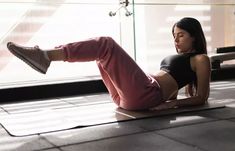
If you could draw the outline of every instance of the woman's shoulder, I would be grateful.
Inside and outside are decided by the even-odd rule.
[[[205,54],[196,54],[198,55],[194,55],[192,58],[191,63],[195,70],[197,67],[199,69],[203,67],[210,68],[210,61],[209,57]]]
[[[197,63],[210,62],[210,61],[209,57],[205,54],[197,54],[193,56],[192,59]]]

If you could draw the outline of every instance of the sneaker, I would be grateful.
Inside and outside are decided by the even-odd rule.
[[[48,68],[49,68],[51,62],[46,53],[47,52],[42,51],[38,46],[32,47],[26,47],[18,45],[12,42],[8,42],[7,45],[7,47],[10,51],[13,54],[17,57],[22,60],[34,69],[41,73],[45,74],[46,73]]]

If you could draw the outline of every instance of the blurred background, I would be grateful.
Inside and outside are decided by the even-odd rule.
[[[176,53],[171,30],[174,23],[183,17],[194,17],[200,21],[204,30],[207,42],[209,55],[215,54],[215,47],[235,46],[235,0],[177,0],[177,3],[173,0],[132,0],[128,1],[108,0],[6,0],[0,0],[0,89],[6,88],[17,87],[24,85],[39,85],[52,83],[56,83],[93,78],[99,78],[99,72],[96,66],[95,62],[77,63],[53,62],[46,75],[42,75],[34,71],[24,63],[9,53],[6,47],[7,42],[12,41],[22,45],[29,46],[39,45],[43,49],[48,49],[59,45],[86,39],[91,37],[104,36],[111,36],[132,56],[145,72],[154,73],[158,71],[161,60],[167,55]],[[225,63],[234,63],[234,60]]]

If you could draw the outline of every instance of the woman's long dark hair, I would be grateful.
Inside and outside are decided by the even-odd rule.
[[[195,54],[207,54],[207,46],[205,37],[200,23],[197,19],[189,17],[184,17],[186,18],[183,18],[174,24],[172,28],[172,34],[174,34],[174,28],[177,27],[183,30],[184,30],[189,33],[191,37],[195,37],[194,38],[193,48],[195,49]],[[186,86],[185,91],[186,95],[193,96],[196,94],[197,88],[197,81],[192,81],[191,83]],[[176,48],[177,52],[179,51]]]

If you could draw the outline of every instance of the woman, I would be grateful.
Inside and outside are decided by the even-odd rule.
[[[16,56],[24,61],[36,70],[45,74],[50,65],[51,61],[66,61],[71,62],[96,61],[103,80],[114,102],[121,108],[129,110],[142,110],[146,109],[155,110],[159,110],[184,106],[202,105],[207,101],[209,94],[210,72],[210,62],[207,56],[206,43],[205,37],[200,24],[195,18],[183,18],[173,26],[172,31],[177,52],[177,54],[167,57],[162,61],[160,72],[155,75],[149,75],[145,74],[130,56],[110,37],[100,37],[78,42],[71,43],[57,47],[51,50],[41,50],[38,46],[32,47],[25,47],[9,42],[7,45],[8,49]],[[177,99],[178,90],[187,85],[188,98],[183,99]]]

